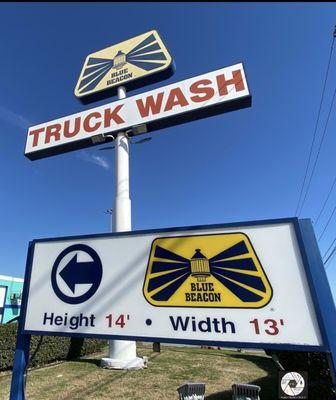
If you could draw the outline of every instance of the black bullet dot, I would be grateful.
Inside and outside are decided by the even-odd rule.
[[[152,323],[152,320],[151,319],[147,319],[146,322],[146,323],[149,327]]]

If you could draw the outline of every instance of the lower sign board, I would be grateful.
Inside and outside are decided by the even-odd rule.
[[[63,238],[35,240],[30,245],[26,274],[21,334],[33,334],[83,336],[102,338],[200,344],[215,344],[224,346],[313,351],[323,351],[332,354],[335,343],[335,308],[310,221],[293,218],[277,220],[147,231],[141,231]]]

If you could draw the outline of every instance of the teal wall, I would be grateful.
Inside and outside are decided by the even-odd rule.
[[[15,317],[19,315],[21,307],[20,302],[16,300],[15,301],[11,300],[11,295],[14,293],[21,293],[23,286],[23,280],[17,281],[16,278],[1,276],[0,274],[0,286],[3,286],[7,287],[6,299],[5,299],[3,316],[2,323],[5,323]]]

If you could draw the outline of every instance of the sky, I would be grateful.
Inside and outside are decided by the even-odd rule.
[[[0,108],[0,202],[0,274],[23,277],[28,244],[33,239],[109,232],[110,226],[109,216],[105,211],[112,206],[114,194],[114,151],[98,151],[99,147],[93,147],[34,161],[23,156],[27,131],[31,126],[113,101],[116,97],[83,106],[73,93],[84,59],[91,53],[156,28],[162,37],[176,64],[175,74],[167,80],[133,91],[132,95],[195,76],[243,61],[252,97],[252,107],[160,130],[151,134],[152,140],[144,144],[130,146],[130,169],[133,230],[162,228],[291,217],[295,214],[314,130],[335,23],[336,3],[54,3],[14,3],[0,3],[0,71],[1,75]],[[333,108],[314,177],[300,216],[315,221],[335,177],[336,122]],[[336,60],[333,54],[317,136],[319,141],[322,135],[336,82]],[[315,233],[319,237],[335,206],[336,194],[335,188],[318,223],[314,225]],[[322,256],[336,236],[335,215],[319,243]],[[336,299],[336,256],[325,270]]]

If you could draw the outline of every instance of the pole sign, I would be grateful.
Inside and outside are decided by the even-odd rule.
[[[174,65],[173,60],[156,30],[151,31],[125,41],[88,55],[85,61],[75,89],[75,96],[82,100],[90,101],[97,100],[115,93],[117,87],[121,85],[125,86],[128,90],[137,88],[170,77],[174,72]]]
[[[33,160],[94,145],[93,137],[109,133],[119,132],[140,124],[146,124],[148,132],[186,122],[226,112],[251,106],[251,97],[248,87],[242,62],[230,66],[179,82],[78,113],[34,126],[29,129],[26,143],[25,154],[29,159]]]
[[[141,231],[63,238],[35,240],[30,245],[26,274],[21,334],[59,335],[196,344],[214,344],[223,346],[312,351],[324,351],[335,358],[336,327],[335,309],[310,220],[286,219],[149,231]]]

